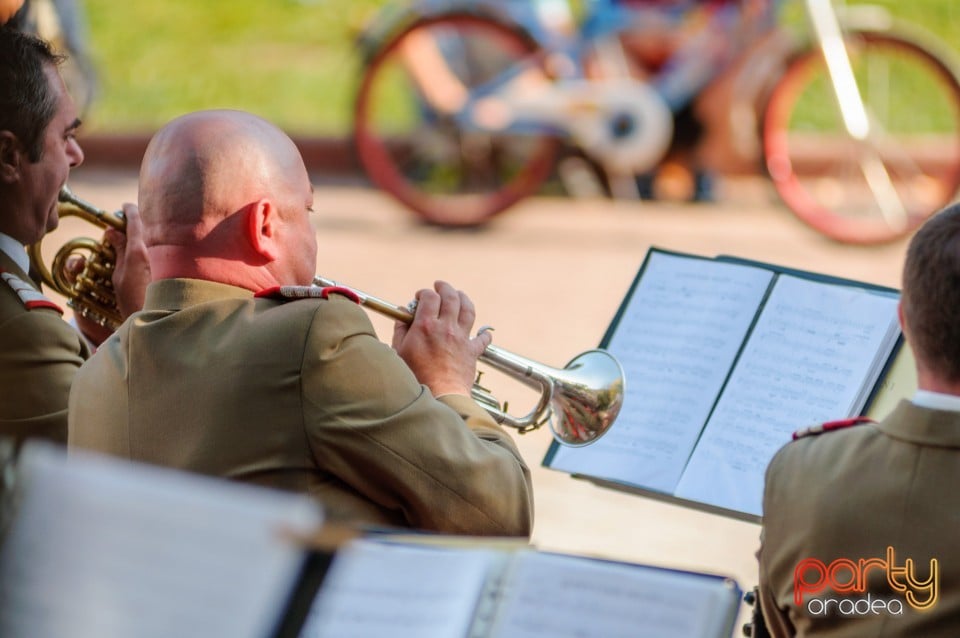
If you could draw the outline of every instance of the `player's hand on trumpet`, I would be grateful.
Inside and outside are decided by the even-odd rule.
[[[123,320],[143,307],[146,286],[150,281],[151,276],[148,255],[143,235],[142,223],[137,205],[126,203],[122,207],[126,222],[124,231],[110,227],[105,230],[103,238],[113,247],[116,257],[115,266],[111,279],[116,296],[117,306]],[[78,329],[95,345],[99,345],[114,331],[110,328],[77,312],[75,319]],[[87,263],[83,255],[76,254],[67,258],[65,271],[68,280],[72,285],[82,273]]]
[[[74,317],[74,321],[78,330],[82,333],[91,344],[98,346],[112,333],[112,329],[104,326],[92,319],[84,316],[79,313],[75,313]],[[73,285],[84,270],[86,265],[86,260],[84,256],[79,254],[73,254],[67,258],[64,269],[64,274],[68,282]]]
[[[136,205],[127,202],[123,206],[123,212],[126,219],[126,226],[124,232],[111,228],[106,229],[104,237],[115,247],[116,263],[112,278],[117,297],[117,306],[124,319],[143,307],[146,286],[150,282],[151,273],[140,214]]]
[[[476,318],[475,308],[471,300],[463,293],[445,281],[436,281],[433,290],[423,289],[415,293],[416,306],[414,320],[409,324],[398,322],[394,326],[393,347],[409,366],[419,381],[428,387],[435,396],[450,394],[470,395],[476,373],[477,359],[492,342],[492,334],[485,329],[475,336],[471,336],[471,331]]]

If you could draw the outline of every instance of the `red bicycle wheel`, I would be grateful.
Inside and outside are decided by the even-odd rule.
[[[558,141],[546,132],[517,133],[466,130],[458,125],[453,114],[462,103],[443,109],[431,93],[444,77],[453,78],[468,92],[487,83],[522,61],[536,63],[536,44],[522,32],[489,19],[466,14],[451,14],[421,19],[382,47],[366,66],[356,98],[354,116],[354,143],[361,163],[370,180],[427,221],[446,226],[475,226],[537,191],[551,173],[558,150]],[[435,58],[441,60],[443,73],[423,78],[423,71],[410,70],[422,61],[412,43],[430,42]]]
[[[783,202],[805,223],[825,235],[841,242],[864,244],[888,242],[906,235],[952,200],[960,184],[960,85],[953,71],[931,52],[914,42],[889,33],[853,32],[846,34],[848,53],[869,123],[869,133],[858,138],[848,133],[820,50],[811,49],[795,59],[773,91],[764,115],[763,138],[766,168]]]

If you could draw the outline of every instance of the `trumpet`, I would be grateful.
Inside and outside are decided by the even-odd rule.
[[[553,368],[491,345],[479,356],[481,361],[535,389],[540,389],[540,400],[526,416],[516,417],[506,413],[506,407],[475,381],[471,392],[472,398],[492,416],[499,424],[517,429],[522,434],[539,428],[545,423],[549,423],[553,437],[559,443],[567,446],[580,447],[594,442],[610,429],[622,407],[625,380],[621,365],[613,355],[602,349],[588,350],[576,356],[563,369]],[[363,306],[400,322],[410,323],[414,316],[411,308],[398,306],[321,276],[316,276],[313,281],[314,286],[346,288],[353,292]]]
[[[48,287],[67,298],[67,304],[80,315],[114,330],[122,321],[112,281],[112,276],[116,262],[116,254],[112,245],[105,239],[99,242],[91,238],[79,237],[66,242],[56,253],[49,269],[44,263],[41,250],[42,240],[27,247],[32,267]],[[65,184],[58,195],[58,212],[60,217],[76,216],[105,229],[109,227],[124,231],[127,222],[121,213],[108,213],[77,197]],[[72,255],[83,256],[85,260],[83,270],[73,278],[68,269],[69,259]]]

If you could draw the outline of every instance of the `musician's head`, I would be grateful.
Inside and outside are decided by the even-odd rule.
[[[175,119],[160,130],[149,143],[140,169],[139,202],[154,278],[189,277],[208,279],[256,290],[276,285],[311,283],[316,267],[316,239],[309,217],[313,203],[313,190],[301,156],[293,141],[276,126],[252,114],[228,109],[195,112]]]
[[[960,204],[953,204],[928,220],[913,237],[908,248],[903,272],[901,314],[907,336],[917,359],[921,385],[929,385],[924,376],[932,375],[934,384],[960,386]]]
[[[61,58],[52,52],[47,43],[35,37],[7,28],[0,27],[0,146],[0,204],[5,213],[0,216],[0,230],[25,244],[33,243],[58,225],[57,196],[71,169],[83,162],[83,153],[74,136],[80,124],[76,107],[68,93],[58,69]]]

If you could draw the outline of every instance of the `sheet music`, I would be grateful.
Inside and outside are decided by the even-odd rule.
[[[0,636],[7,638],[102,638],[109,635],[130,638],[208,638],[212,636],[263,638],[274,630],[303,563],[303,551],[284,539],[283,530],[307,534],[322,522],[317,505],[306,498],[98,456],[72,453],[68,458],[60,447],[32,442],[22,452],[18,480],[24,495],[8,537],[0,549]]]
[[[857,414],[865,402],[863,387],[872,388],[899,332],[896,313],[898,299],[859,288],[841,286],[781,275],[773,290],[677,488],[677,496],[760,516],[765,467],[776,451],[801,427]]]
[[[300,638],[378,638],[403,634],[420,638],[447,638],[468,635],[474,613],[489,572],[502,561],[496,552],[477,549],[453,549],[384,543],[373,541],[357,541],[339,551],[311,611]]]
[[[708,576],[552,554],[528,552],[516,555],[507,585],[501,596],[501,608],[490,638],[580,638],[584,636],[602,636],[606,638],[659,638],[663,636],[695,636],[699,638],[729,638],[733,621],[740,604],[739,591],[730,581]]]
[[[738,264],[651,252],[641,277],[607,347],[622,363],[626,376],[626,394],[617,423],[603,438],[585,448],[557,448],[550,465],[554,469],[593,476],[669,493],[673,491],[690,454],[772,278],[769,270]]]

